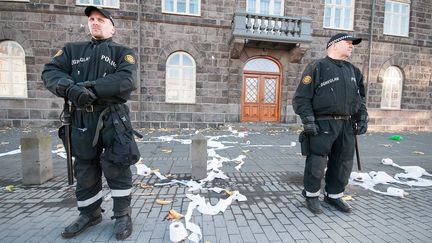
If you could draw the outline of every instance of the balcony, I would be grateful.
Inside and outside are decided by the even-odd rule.
[[[232,37],[231,39],[232,49],[237,49],[242,48],[245,46],[261,48],[280,49],[286,50],[291,48],[308,45],[312,42],[311,30],[311,23],[312,19],[308,17],[299,17],[279,16],[240,12],[235,12],[233,21],[232,22]]]

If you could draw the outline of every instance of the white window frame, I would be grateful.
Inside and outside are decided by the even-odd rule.
[[[31,0],[0,0],[0,2],[28,2]]]
[[[109,0],[99,0],[102,1],[102,4],[95,4],[94,1],[96,0],[76,0],[76,5],[81,6],[96,6],[106,8],[119,9],[120,7],[120,0],[113,0],[116,1],[116,5],[110,5],[106,4],[107,1],[111,1]]]
[[[345,0],[340,0],[342,4],[336,4],[336,0],[325,0],[324,12],[323,17],[323,28],[332,29],[344,30],[348,30],[352,31],[353,29],[354,24],[355,6],[355,0],[351,0],[351,6],[343,4]],[[343,26],[344,20],[346,19],[345,15],[345,11],[346,7],[351,9],[351,14],[349,17],[349,26],[348,28],[342,27],[336,27],[335,23],[335,19],[336,19],[335,13],[337,8],[341,9],[341,14],[339,24],[341,26]],[[331,8],[330,18],[330,22],[328,26],[326,26],[326,11],[327,7]]]
[[[198,0],[198,13],[190,13],[190,8],[189,10],[190,4],[190,0],[186,0],[186,11],[185,13],[181,12],[177,12],[177,1],[179,0],[173,0],[174,10],[175,11],[169,11],[165,9],[165,1],[167,0],[161,0],[162,4],[162,13],[174,14],[181,15],[199,16],[201,16],[201,0]]]
[[[383,81],[381,101],[381,109],[398,110],[402,109],[401,108],[402,91],[403,85],[403,75],[401,69],[396,66],[389,66],[384,73],[383,77]],[[392,97],[395,87],[399,89],[399,93],[398,93],[396,98]],[[390,96],[387,99],[386,96]]]
[[[0,65],[0,86],[7,85],[9,92],[9,94],[0,94],[0,98],[28,98],[27,79],[27,75],[25,59],[25,52],[21,45],[17,42],[8,40],[6,41],[1,41],[0,45],[8,45],[12,43],[19,47],[20,56],[4,55],[0,53],[0,60],[5,61],[6,65],[6,69],[3,71]],[[23,95],[16,95],[12,94],[11,90],[17,90],[17,86],[24,86]],[[15,73],[21,73],[22,81],[16,80]],[[21,69],[17,71],[16,61],[22,63]],[[2,80],[5,76],[7,80]]]
[[[165,102],[170,103],[192,104],[196,103],[196,63],[193,57],[189,54],[183,51],[178,51],[173,53],[168,57],[166,62],[165,83]],[[193,76],[191,80],[184,80],[183,72],[185,68],[191,68],[192,70]],[[170,69],[177,69],[179,73],[179,77],[175,78],[169,77],[169,73]],[[170,65],[169,63],[174,56],[180,55],[179,59],[180,65]],[[192,62],[192,66],[187,66],[183,65],[183,59],[186,55]],[[184,94],[182,98],[176,99],[169,94],[171,92],[180,93]],[[186,83],[190,81],[192,83]]]
[[[255,5],[255,13],[258,14],[262,14],[261,11],[261,0],[256,0]],[[284,12],[284,0],[281,0],[281,6],[280,13],[278,14],[271,14],[269,15],[283,16]],[[274,0],[270,0],[269,11],[271,13],[275,12],[274,11]],[[249,7],[249,0],[247,0],[246,3],[246,11],[248,11]]]
[[[397,36],[408,37],[409,35],[410,12],[410,5],[411,1],[407,0],[396,1],[392,0],[386,0],[385,3],[383,34],[388,35]],[[407,13],[396,13],[392,11],[395,5],[400,5],[400,10],[404,4],[407,6]],[[407,24],[406,22],[406,27],[403,31],[402,28],[403,28],[402,21],[403,18],[406,18]],[[398,26],[398,28],[397,32],[393,32],[392,26]],[[392,10],[387,9],[386,5],[391,2],[391,6]],[[389,29],[385,26],[391,26],[390,29]]]

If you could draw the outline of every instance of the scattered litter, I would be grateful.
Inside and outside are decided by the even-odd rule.
[[[342,197],[343,200],[348,201],[353,201],[354,200],[351,195],[347,195],[347,196]]]
[[[10,143],[8,142],[1,142],[0,145],[8,145]]]
[[[422,155],[426,154],[424,152],[420,151],[414,151],[411,153],[415,154]]]
[[[174,209],[170,209],[166,216],[165,216],[163,220],[171,220],[176,221],[181,219],[185,216],[184,215],[179,213],[175,210]]]
[[[151,185],[149,185],[145,183],[141,182],[140,182],[137,184],[139,188],[146,189],[153,188],[153,186]]]
[[[432,174],[429,173],[424,169],[418,166],[399,166],[398,164],[394,163],[392,159],[388,158],[382,159],[382,164],[386,165],[390,165],[404,170],[404,173],[398,173],[393,177],[382,171],[372,171],[368,173],[352,172],[350,176],[350,182],[351,184],[360,186],[368,190],[381,194],[399,197],[403,198],[409,195],[407,192],[400,188],[392,187],[388,187],[386,191],[382,191],[375,189],[375,186],[379,184],[397,184],[401,185],[422,187],[432,186],[432,180],[421,178],[423,176],[432,176]]]
[[[383,160],[382,158],[382,164],[387,165],[393,165],[394,164],[392,159],[388,158],[384,158]]]
[[[187,231],[183,223],[179,222],[174,222],[169,225],[170,232],[170,240],[173,242],[183,242],[186,238],[188,235]]]
[[[164,148],[166,149],[161,149],[162,152],[167,154],[172,153],[172,149],[168,149]]]
[[[160,199],[156,199],[156,201],[155,202],[160,205],[167,205],[173,202],[171,201],[173,200],[166,200]]]
[[[378,144],[381,146],[387,147],[391,147],[394,145],[388,144]]]
[[[5,185],[4,191],[10,193],[14,191],[14,185],[7,185],[6,187]]]
[[[152,192],[148,192],[150,193],[133,193],[133,195],[140,196],[152,196],[156,194]]]
[[[389,187],[387,188],[387,192],[390,196],[391,195],[399,197],[404,198],[404,197],[409,195],[410,194],[406,192],[402,189],[393,187]]]
[[[135,165],[137,169],[137,174],[140,175],[146,176],[150,175],[152,171],[151,170],[151,169],[144,164],[139,162],[143,161],[142,160],[142,157]]]
[[[13,150],[5,153],[2,153],[1,152],[0,157],[8,155],[12,155],[21,153],[21,149],[15,149],[17,150]]]
[[[159,169],[155,169],[155,170],[150,171],[157,176],[160,180],[164,180],[168,179],[168,178],[162,175],[159,171]]]
[[[403,137],[400,135],[393,135],[389,137],[390,140],[399,141],[403,140]]]

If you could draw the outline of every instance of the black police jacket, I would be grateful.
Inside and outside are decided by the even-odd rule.
[[[295,113],[299,115],[302,119],[309,117],[314,117],[327,115],[354,116],[354,120],[358,120],[363,115],[367,115],[367,111],[365,101],[365,89],[363,81],[363,76],[358,68],[346,61],[333,59],[327,57],[315,61],[309,64],[304,70],[301,81],[298,86],[293,99],[293,106]]]
[[[47,89],[56,95],[62,96],[56,92],[58,80],[64,78],[72,80],[77,84],[81,82],[90,81],[94,84],[91,88],[98,98],[94,103],[102,105],[125,103],[130,97],[131,92],[136,89],[136,73],[137,68],[135,52],[131,49],[114,42],[111,38],[103,40],[93,40],[85,42],[80,42],[68,43],[60,50],[55,55],[50,63],[45,65],[42,74],[42,79]]]

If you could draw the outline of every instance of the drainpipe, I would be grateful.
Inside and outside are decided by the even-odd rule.
[[[370,31],[369,42],[368,64],[368,77],[366,89],[366,108],[369,97],[369,93],[371,80],[371,73],[372,59],[371,61],[372,55],[373,35],[374,22],[375,12],[375,4],[376,0],[372,0],[371,9]]]
[[[142,128],[143,127],[141,113],[142,115],[142,107],[141,102],[142,104],[141,84],[141,75],[140,68],[141,64],[140,60],[141,54],[141,0],[139,0],[138,3],[138,15],[137,19],[138,23],[138,37],[139,35],[138,42],[138,52],[137,65],[138,63],[137,70],[138,90],[138,123],[140,128]]]

